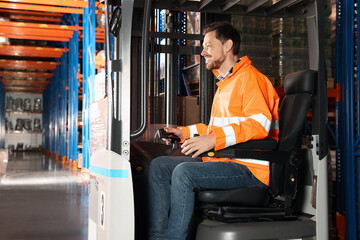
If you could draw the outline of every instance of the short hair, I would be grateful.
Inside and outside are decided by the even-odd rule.
[[[216,31],[216,39],[220,40],[223,45],[228,39],[232,40],[233,44],[233,46],[232,51],[234,55],[238,55],[240,50],[240,35],[238,31],[229,23],[224,21],[225,22],[215,22],[208,25],[204,27],[203,33],[204,35],[210,32]]]

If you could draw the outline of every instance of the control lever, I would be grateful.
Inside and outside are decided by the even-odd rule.
[[[157,134],[159,137],[160,138],[170,139],[172,144],[172,149],[174,150],[178,149],[177,148],[178,141],[179,143],[181,139],[179,137],[172,133],[168,133],[164,128],[157,130]]]

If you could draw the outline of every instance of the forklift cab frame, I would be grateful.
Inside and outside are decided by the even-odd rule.
[[[328,239],[327,170],[328,145],[327,140],[327,97],[326,74],[324,52],[324,13],[326,6],[325,1],[321,0],[304,1],[290,0],[281,0],[274,4],[263,6],[267,3],[272,1],[264,0],[253,1],[245,5],[238,5],[239,1],[210,1],[206,0],[196,1],[171,1],[162,0],[151,2],[151,0],[137,1],[132,0],[112,1],[105,0],[106,10],[106,70],[108,105],[108,134],[107,148],[96,151],[91,157],[90,168],[91,179],[89,188],[90,192],[89,215],[89,239],[134,239],[134,209],[130,159],[130,139],[139,137],[144,133],[147,127],[147,85],[148,79],[149,29],[150,17],[152,8],[169,9],[184,11],[192,11],[272,17],[283,17],[302,16],[306,18],[308,35],[309,57],[309,69],[316,72],[316,82],[315,91],[312,95],[312,131],[311,144],[315,147],[308,151],[307,157],[312,165],[310,166],[314,179],[313,186],[305,186],[301,190],[304,196],[304,202],[301,211],[316,218],[316,239]],[[132,56],[131,47],[133,16],[134,7],[140,7],[144,8],[141,55],[141,116],[140,127],[132,133],[131,128],[130,106],[131,98],[131,60]],[[240,223],[255,232],[267,222]],[[314,186],[316,190],[316,209],[311,206],[311,194]],[[116,8],[121,9],[121,13],[117,18],[109,19],[109,9],[115,16]],[[110,49],[110,32],[115,33],[113,49]],[[225,234],[222,238],[213,239],[234,239]],[[204,240],[204,237],[197,236],[196,240]],[[259,239],[267,239],[265,230],[264,237]],[[209,227],[216,227],[212,222]],[[110,31],[114,29],[118,28],[118,31]],[[219,223],[223,226],[228,223]]]

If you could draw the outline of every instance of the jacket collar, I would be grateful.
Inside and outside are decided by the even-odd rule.
[[[224,80],[226,78],[230,76],[234,73],[241,69],[242,67],[251,65],[251,62],[247,56],[242,56],[238,61],[228,72],[228,73],[224,75],[226,76],[222,76],[217,70],[212,70],[213,74],[220,80]]]
[[[251,65],[251,61],[250,60],[247,56],[242,56],[238,61],[228,72],[225,76],[223,76],[216,70],[212,70],[213,74],[220,80],[222,80],[217,83],[218,84],[223,81],[227,78],[235,73],[241,69],[242,67]]]

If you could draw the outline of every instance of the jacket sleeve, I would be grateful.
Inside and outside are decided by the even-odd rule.
[[[238,98],[241,103],[241,107],[242,117],[239,117],[235,122],[223,127],[219,127],[212,129],[216,136],[215,150],[219,150],[239,143],[249,141],[247,140],[264,139],[269,135],[272,121],[272,114],[268,103],[269,99],[264,80],[259,76],[254,76],[255,74],[249,73],[242,76],[245,78],[240,87],[235,88],[232,97]]]
[[[181,143],[185,141],[185,139],[192,137],[196,134],[202,135],[207,133],[207,125],[206,125],[202,123],[198,123],[193,125],[185,126],[178,127],[179,130],[180,128],[183,132],[184,137],[181,141]]]

